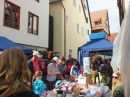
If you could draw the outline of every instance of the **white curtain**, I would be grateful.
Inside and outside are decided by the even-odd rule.
[[[124,19],[118,35],[116,38],[115,43],[114,41],[114,45],[113,52],[114,52],[113,57],[111,63],[112,66],[114,71],[118,69],[122,70],[121,71],[123,82],[123,83],[125,90],[125,97],[130,97],[130,4],[127,11],[127,12]]]

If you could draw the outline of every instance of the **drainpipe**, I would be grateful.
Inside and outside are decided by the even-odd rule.
[[[64,55],[66,58],[66,10],[63,4],[62,0],[61,1],[61,3],[63,7],[64,11]]]

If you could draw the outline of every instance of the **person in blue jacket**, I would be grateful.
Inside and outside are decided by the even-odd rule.
[[[46,88],[46,86],[42,80],[42,71],[36,71],[33,77],[32,82],[33,91],[40,96],[43,94]]]

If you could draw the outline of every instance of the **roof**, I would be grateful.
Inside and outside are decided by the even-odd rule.
[[[108,39],[110,42],[114,42],[115,39],[118,34],[117,32],[115,33],[111,33],[109,37],[108,35]]]
[[[106,9],[102,10],[101,10],[93,12],[90,13],[91,17],[92,25],[92,30],[103,29],[105,24],[106,19],[108,14],[108,10]],[[95,25],[95,21],[99,20],[100,19],[101,19],[101,23],[97,25]]]

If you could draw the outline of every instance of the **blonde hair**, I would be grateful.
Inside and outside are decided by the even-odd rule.
[[[14,95],[18,94],[22,92],[24,92],[28,90],[30,90],[30,88],[28,84],[28,83],[30,80],[30,72],[28,68],[27,61],[26,57],[24,53],[20,48],[12,47],[10,48],[9,48],[3,51],[3,52],[0,56],[0,80],[2,84],[0,86],[0,91],[4,91],[3,92],[0,96],[1,97],[7,97],[13,94]]]
[[[40,70],[36,71],[32,79],[32,82],[34,82],[38,76],[42,75],[42,71],[38,71]]]
[[[121,76],[121,72],[118,70],[114,72],[118,77],[118,79],[117,83],[114,83],[112,79],[112,94],[113,94],[116,86],[120,83],[122,83]]]

